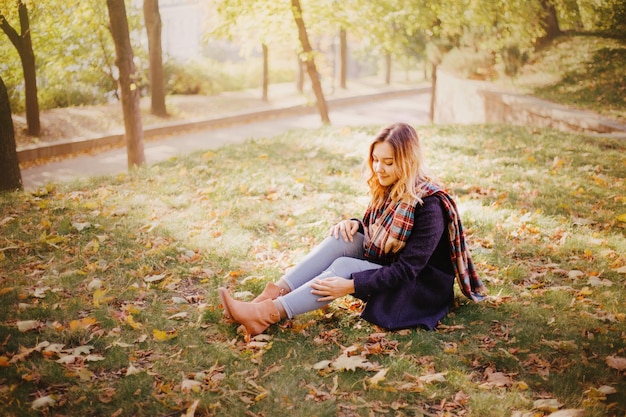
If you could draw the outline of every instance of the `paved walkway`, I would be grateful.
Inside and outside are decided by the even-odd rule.
[[[143,143],[147,164],[157,163],[178,155],[187,154],[194,151],[214,149],[227,144],[240,143],[250,139],[274,136],[293,129],[315,129],[322,126],[319,115],[313,107],[308,114],[286,113],[277,108],[270,112],[263,112],[265,119],[255,118],[252,110],[248,121],[230,126],[189,130],[181,129],[181,133],[170,133],[159,139],[148,140]],[[351,103],[329,101],[330,117],[333,126],[353,126],[382,125],[398,121],[402,121],[417,125],[429,123],[429,110],[430,94],[428,88],[424,88],[385,95],[371,92],[361,96],[357,100],[353,97]],[[51,182],[69,181],[76,178],[120,173],[127,171],[127,160],[126,149],[122,147],[90,155],[86,154],[21,170],[25,190],[36,188]]]

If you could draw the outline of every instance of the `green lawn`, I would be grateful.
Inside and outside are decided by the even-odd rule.
[[[592,111],[626,124],[626,39],[615,39],[589,35],[561,36],[544,50],[539,52],[527,63],[513,80],[509,80],[508,84],[521,92],[565,105]]]
[[[275,280],[325,236],[330,226],[343,217],[361,216],[367,202],[362,170],[367,147],[376,130],[327,128],[313,131],[301,131],[177,159],[130,174],[53,185],[34,191],[0,195],[0,414],[8,416],[42,415],[173,416],[542,416],[561,408],[565,415],[622,416],[626,413],[626,182],[626,142],[544,130],[495,126],[423,127],[419,129],[432,170],[441,177],[459,203],[474,259],[492,297],[475,305],[458,294],[456,307],[435,331],[414,330],[387,332],[359,319],[360,302],[349,297],[325,310],[284,321],[248,344],[232,325],[222,322],[216,288],[226,284],[241,297],[260,291],[267,281]]]

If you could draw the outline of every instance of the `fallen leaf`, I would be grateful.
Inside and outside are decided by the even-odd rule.
[[[509,376],[501,372],[493,372],[487,375],[487,382],[492,385],[496,387],[508,387],[513,385],[513,382]]]
[[[180,416],[182,417],[194,417],[196,409],[199,404],[199,400],[195,400],[193,404],[187,408],[187,409],[185,413]]]
[[[23,321],[18,321],[16,324],[19,331],[24,332],[25,332],[36,329],[40,324],[40,322],[36,320],[27,320]]]
[[[56,361],[58,363],[67,365],[72,364],[79,358],[79,356],[73,355],[65,355],[61,357]]]
[[[144,278],[144,281],[150,283],[157,282],[162,280],[167,276],[164,274],[158,274],[156,275],[151,275]]]
[[[313,365],[313,369],[317,370],[328,369],[331,365],[332,361],[328,360],[323,360]]]
[[[100,279],[96,278],[94,278],[88,285],[87,287],[89,291],[93,291],[101,288],[102,286],[102,282]]]
[[[554,349],[564,352],[573,352],[577,350],[577,344],[572,340],[564,340],[554,341],[542,340],[541,343]]]
[[[576,279],[581,277],[585,275],[584,272],[583,272],[579,270],[571,270],[567,274],[570,279]]]
[[[548,411],[552,412],[556,411],[561,407],[564,405],[557,401],[559,400],[553,399],[539,399],[541,400],[536,400],[534,403],[534,408],[543,411]]]
[[[47,396],[40,397],[34,400],[31,405],[31,408],[35,410],[39,410],[46,409],[55,405],[56,401],[51,395],[47,395]]]
[[[76,374],[80,380],[85,381],[90,381],[95,375],[93,372],[86,368],[82,367],[83,368],[79,368],[76,372]]]
[[[188,313],[186,312],[179,312],[181,313],[177,313],[168,317],[169,320],[179,319],[183,319],[187,317],[188,315]]]
[[[153,329],[153,338],[158,341],[165,341],[170,340],[176,337],[177,335],[177,331],[175,331],[169,332],[156,329]]]
[[[98,289],[94,291],[93,298],[93,303],[94,307],[98,307],[102,304],[106,304],[107,303],[113,299],[113,297],[106,297],[108,290],[104,289]]]
[[[460,391],[456,393],[453,400],[462,405],[464,405],[468,404],[471,397],[467,394],[466,394],[462,391]]]
[[[181,390],[184,392],[188,392],[192,391],[197,393],[200,392],[202,383],[199,381],[194,380],[190,379],[183,379],[182,383],[181,384]]]
[[[7,293],[12,291],[15,288],[11,287],[7,287],[0,289],[0,295],[3,295]]]
[[[84,345],[76,347],[72,352],[73,354],[74,355],[78,356],[83,355],[87,355],[94,349],[94,345]]]
[[[375,375],[368,379],[368,382],[372,385],[377,385],[382,381],[384,380],[388,371],[388,369],[382,369],[375,374]]]
[[[86,317],[80,320],[72,320],[69,325],[69,329],[73,331],[80,330],[85,330],[98,322],[95,318]]]
[[[593,287],[602,286],[611,287],[613,284],[613,282],[607,279],[601,279],[598,277],[594,276],[589,278],[588,283],[589,285]]]
[[[596,390],[605,395],[615,394],[617,391],[614,387],[606,385],[605,385],[598,388]]]
[[[141,372],[141,370],[137,368],[133,365],[131,363],[127,369],[125,375],[126,376],[133,375],[137,374]]]
[[[368,361],[367,359],[361,356],[356,355],[352,356],[348,356],[347,352],[343,352],[339,357],[332,361],[331,365],[334,369],[341,370],[350,370],[354,371],[358,368],[369,370],[373,370],[377,367]]]
[[[612,368],[619,370],[617,371],[622,371],[626,370],[626,358],[619,357],[615,356],[607,356],[605,360],[608,366]]]
[[[427,383],[440,382],[446,382],[446,380],[445,376],[448,372],[444,372],[442,373],[435,373],[423,375],[418,378],[421,382]]]

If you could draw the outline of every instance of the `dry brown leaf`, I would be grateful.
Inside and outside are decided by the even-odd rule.
[[[492,385],[496,387],[508,387],[513,385],[512,379],[507,375],[501,372],[494,372],[487,375],[487,382]]]
[[[557,400],[555,399],[539,399],[541,400],[536,400],[533,405],[534,405],[534,408],[543,411],[548,411],[552,412],[556,411],[561,407],[564,405]]]
[[[341,355],[331,362],[331,366],[335,369],[343,371],[348,370],[354,371],[358,368],[369,370],[376,370],[377,366],[370,362],[365,358],[361,356],[356,355],[352,356],[348,356],[347,352],[341,353]]]
[[[607,356],[605,360],[608,366],[612,368],[619,370],[617,371],[622,371],[626,370],[626,358],[614,356]]]
[[[442,372],[440,373],[434,373],[423,375],[418,377],[419,381],[425,383],[442,382],[446,382],[446,380],[445,376],[448,372]]]

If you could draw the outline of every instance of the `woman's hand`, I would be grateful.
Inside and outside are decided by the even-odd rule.
[[[343,237],[344,241],[349,242],[353,242],[353,236],[358,232],[359,228],[359,222],[355,220],[342,220],[331,228],[330,232],[330,236],[332,236],[336,239],[339,239],[339,235]]]
[[[339,277],[330,277],[326,278],[313,280],[310,285],[313,289],[310,293],[322,296],[318,301],[329,301],[354,293],[354,284],[353,280]]]

